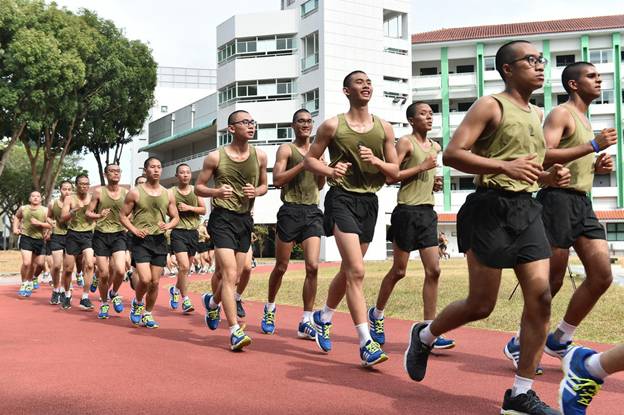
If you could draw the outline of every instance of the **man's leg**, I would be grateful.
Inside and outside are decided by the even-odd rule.
[[[97,318],[103,319],[107,319],[109,316],[108,291],[110,274],[110,270],[109,257],[103,256],[96,256],[95,261],[97,269],[98,279],[98,287],[100,298],[100,311]]]
[[[82,269],[84,281],[83,292],[83,298],[88,298],[89,288],[93,280],[94,270],[94,252],[92,248],[87,248],[82,251]]]
[[[569,255],[569,249],[555,247],[551,247],[552,255],[550,259],[549,274],[549,280],[551,292],[551,296],[554,297],[558,293],[562,286],[567,270]]]
[[[31,293],[30,282],[32,279],[34,265],[33,262],[33,252],[25,249],[20,250],[22,260],[22,264],[20,268],[21,279],[22,283],[18,292],[18,295],[24,297],[30,296]]]
[[[111,279],[110,286],[114,294],[118,293],[119,290],[123,282],[124,273],[126,264],[125,263],[126,256],[124,251],[117,251],[113,252],[109,262],[110,266],[109,268],[111,271]]]
[[[405,277],[410,253],[402,250],[393,242],[393,263],[391,268],[384,277],[381,284],[377,298],[376,303],[375,317],[379,319],[383,318],[383,311],[385,308],[396,283]]]
[[[152,264],[149,264],[149,278],[147,286],[146,295],[145,308],[147,312],[151,313],[155,305],[158,295],[159,283],[163,268],[164,267]]]
[[[61,284],[61,275],[63,259],[63,254],[64,254],[63,250],[56,250],[52,252],[52,258],[51,275],[54,289],[60,290]]]
[[[320,237],[311,237],[306,239],[302,243],[306,273],[302,295],[304,310],[304,321],[311,321],[313,308],[315,301],[317,289],[318,273],[320,250]]]
[[[219,268],[219,272],[215,279],[218,285],[212,288],[216,288],[212,300],[216,304],[222,303],[223,307],[229,327],[237,325],[235,294],[235,289],[237,278],[237,259],[234,250],[229,248],[219,248],[215,250],[216,252],[216,258]],[[216,305],[211,304],[211,308],[216,308]]]

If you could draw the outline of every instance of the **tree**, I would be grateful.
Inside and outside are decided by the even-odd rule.
[[[264,248],[269,232],[268,225],[258,224],[254,226],[254,232],[257,238],[258,249],[259,251],[259,255],[262,259],[263,256]]]

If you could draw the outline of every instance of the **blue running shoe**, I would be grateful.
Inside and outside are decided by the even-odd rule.
[[[316,331],[314,327],[311,322],[307,321],[303,321],[299,323],[299,324],[297,333],[298,337],[303,339],[310,340],[315,340],[316,338]]]
[[[171,309],[177,309],[180,301],[180,294],[174,286],[173,286],[169,288],[170,300],[169,302]]]
[[[380,345],[385,344],[384,317],[378,319],[374,317],[374,307],[372,307],[368,310],[369,328],[370,334],[373,340]]]
[[[124,308],[123,304],[122,297],[118,294],[113,295],[112,291],[109,291],[109,297],[113,303],[113,307],[116,313],[120,313],[123,312]]]
[[[109,304],[105,303],[107,304],[103,304],[100,306],[100,310],[98,316],[99,319],[108,319],[109,317],[109,308],[110,308]]]
[[[383,362],[388,360],[388,356],[384,353],[379,344],[373,340],[369,340],[366,345],[360,348],[360,354],[362,366],[369,367]]]
[[[136,299],[133,299],[131,304],[130,317],[131,322],[135,325],[139,325],[141,322],[142,317],[144,310],[144,305],[136,302]]]
[[[504,353],[507,358],[512,361],[515,369],[517,370],[520,357],[520,344],[516,342],[516,338],[514,335],[506,345],[504,349]],[[543,375],[543,369],[539,364],[535,373],[537,375]]]
[[[33,285],[32,280],[31,282],[27,282],[24,291],[24,297],[30,297],[32,294],[33,289]]]
[[[32,281],[33,286],[32,287],[33,290],[35,290],[39,288],[40,286],[38,277],[34,277]]]
[[[563,359],[562,366],[564,376],[560,384],[559,393],[559,397],[560,407],[564,415],[584,415],[593,398],[600,391],[603,380],[591,376],[585,367],[585,362],[587,358],[596,353],[593,349],[577,346],[570,349]]]
[[[561,343],[554,338],[554,333],[549,333],[544,348],[544,352],[549,355],[556,358],[563,359],[569,350],[570,350],[574,347],[571,341]]]
[[[76,275],[76,280],[77,284],[79,287],[83,287],[84,285],[84,279],[82,273],[80,273]]]
[[[210,300],[214,295],[206,293],[202,295],[203,303],[206,311],[205,322],[209,329],[213,330],[217,330],[220,320],[220,305],[215,309],[210,309]]]
[[[246,335],[242,329],[238,328],[233,334],[232,333],[230,338],[231,346],[231,351],[238,351],[249,345],[252,341],[250,337]]]
[[[444,336],[438,336],[433,344],[433,349],[450,349],[455,347],[455,342],[453,339],[449,339],[442,337]]]
[[[182,304],[182,309],[183,313],[187,314],[193,312],[194,310],[194,308],[190,299],[191,298],[186,297],[183,301]]]
[[[94,294],[97,290],[98,286],[98,280],[96,275],[94,273],[92,280],[92,282],[89,287],[89,291]]]
[[[316,333],[315,339],[317,344],[322,351],[327,352],[331,351],[332,346],[330,336],[330,331],[333,323],[328,322],[326,323],[321,321],[321,312],[320,310],[313,313],[313,322],[315,327]]]
[[[261,329],[264,334],[272,335],[275,330],[275,318],[276,308],[272,311],[268,311],[267,305],[265,303],[263,317],[261,321]]]
[[[151,313],[147,312],[145,312],[142,317],[141,320],[141,325],[147,328],[152,329],[159,328],[159,324],[155,321]]]
[[[22,283],[19,290],[18,291],[18,296],[21,297],[26,297],[25,292],[26,291],[27,283]]]

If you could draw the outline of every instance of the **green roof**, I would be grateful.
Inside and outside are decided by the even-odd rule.
[[[189,129],[178,133],[168,137],[164,138],[140,148],[139,151],[140,152],[148,151],[165,144],[187,136],[199,131],[206,129],[214,125],[214,119],[212,122]]]

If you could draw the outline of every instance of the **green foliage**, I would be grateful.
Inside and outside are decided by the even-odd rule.
[[[253,233],[254,232],[257,238],[257,242],[259,251],[259,256],[261,257],[263,256],[264,248],[266,242],[269,234],[269,226],[261,224],[255,224]]]

